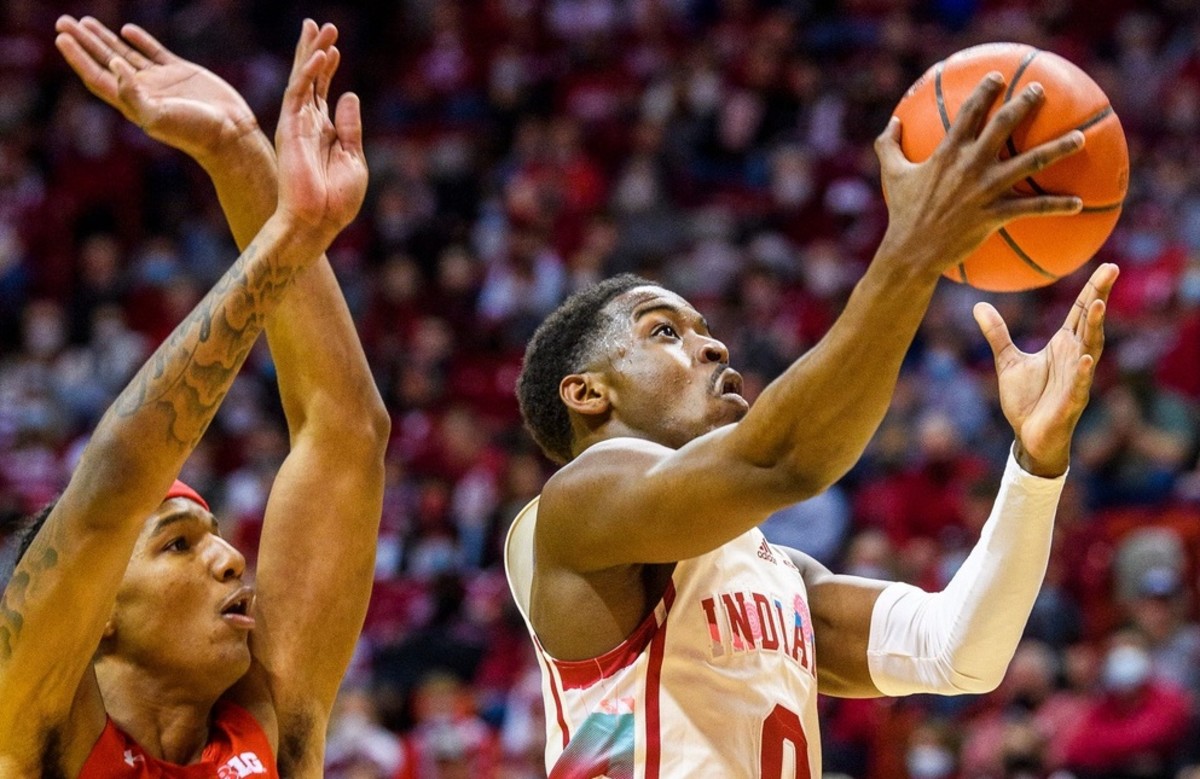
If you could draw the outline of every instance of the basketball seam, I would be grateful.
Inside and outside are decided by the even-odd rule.
[[[1110,103],[1073,129],[1083,132],[1108,118],[1115,115],[1112,107]],[[1123,200],[1115,204],[1108,204],[1101,206],[1084,207],[1081,212],[1101,212],[1123,207]],[[1026,177],[1026,183],[1039,195],[1046,195],[1050,193],[1039,186],[1033,176]],[[1010,137],[1008,141],[1010,153],[1015,155],[1015,148]]]
[[[1042,267],[1020,246],[1006,228],[998,228],[998,234],[1008,247],[1025,265],[1038,274],[1051,280],[1062,278]],[[950,132],[951,122],[947,109],[943,86],[943,76],[945,65],[945,59],[934,66],[934,85],[935,101],[944,132]],[[1010,101],[1028,67],[1042,51],[1031,47],[1016,68],[1003,97],[1003,105]],[[1114,114],[1111,103],[1074,128],[1083,132]],[[1082,207],[1081,212],[1090,213],[1102,213],[1121,209],[1124,202],[1123,198],[1121,202]],[[1025,181],[1038,196],[1049,194],[1029,175]],[[956,264],[961,283],[968,283],[966,261]],[[1005,142],[1010,155],[1016,157],[1019,153],[1011,136]]]
[[[1043,268],[1026,253],[1009,233],[1006,228],[1000,228],[998,232],[1001,237],[1013,252],[1034,271],[1050,279],[1055,280],[1060,277],[1052,273]]]
[[[1108,117],[1114,114],[1111,104],[1108,104],[1094,115],[1073,129],[1083,132],[1091,127],[1099,123]]]
[[[1009,102],[1020,80],[1031,63],[1042,51],[1035,48],[1026,54],[1015,71],[1004,96],[1004,103]],[[1027,183],[1039,196],[1049,194],[1039,186],[1031,175],[1025,179]],[[1019,153],[1010,135],[1006,140],[1006,145],[1011,157],[1016,157]]]
[[[935,81],[934,85],[935,93],[935,100],[943,127],[943,131],[948,133],[951,125],[946,107],[942,84],[942,77],[945,61],[940,61],[935,67]],[[967,283],[966,275],[965,264],[960,262],[958,265],[961,283]]]
[[[942,78],[945,62],[941,61],[935,67],[935,99],[944,132],[949,132],[951,124],[946,107],[942,84]]]
[[[1015,71],[1004,96],[1004,102],[1006,103],[1010,100],[1015,89],[1025,71],[1032,62],[1042,51],[1038,49],[1034,48],[1024,56]]]

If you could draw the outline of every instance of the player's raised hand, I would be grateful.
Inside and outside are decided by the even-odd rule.
[[[303,225],[332,237],[355,217],[363,200],[367,183],[367,168],[362,146],[362,130],[359,99],[354,93],[341,95],[331,118],[327,98],[330,84],[341,57],[333,43],[336,39],[336,28],[329,24],[320,29],[312,20],[305,20],[293,67],[285,93],[275,141],[279,167],[279,197],[277,211]]]
[[[79,19],[64,15],[56,21],[56,47],[90,91],[118,110],[153,138],[186,153],[204,164],[241,139],[258,130],[256,118],[240,94],[216,74],[171,52],[143,28],[133,24],[124,25],[119,36],[92,16]],[[330,30],[321,33],[325,38],[337,33]]]
[[[1045,98],[1040,84],[1030,84],[988,119],[987,114],[1005,86],[1000,73],[992,73],[979,84],[965,103],[946,136],[928,159],[916,164],[906,158],[899,143],[903,127],[895,117],[875,141],[889,210],[889,224],[885,241],[897,248],[896,254],[908,258],[926,272],[939,273],[970,255],[995,230],[1018,217],[1076,214],[1083,205],[1078,197],[1049,195],[1019,197],[1012,192],[1012,185],[1084,147],[1084,135],[1074,130],[1007,160],[998,157],[1012,131],[1037,110]]]
[[[1071,437],[1088,400],[1096,363],[1103,349],[1106,302],[1118,275],[1118,266],[1106,262],[1095,271],[1077,298],[1064,323],[1042,350],[1029,355],[1015,346],[1004,321],[994,307],[986,303],[975,304],[974,316],[993,352],[998,376],[1001,407],[1016,435],[1018,460],[1027,471],[1044,476],[1057,476],[1065,470],[1069,462]]]

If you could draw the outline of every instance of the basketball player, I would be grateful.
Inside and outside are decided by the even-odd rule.
[[[60,18],[57,45],[88,87],[158,137],[202,159],[216,181],[239,242],[248,243],[241,257],[143,367],[102,418],[63,495],[41,519],[0,601],[0,775],[7,777],[319,777],[327,717],[366,610],[382,491],[382,457],[388,423],[350,319],[322,253],[361,206],[367,180],[357,97],[344,94],[331,117],[325,98],[339,59],[334,28],[305,21],[282,108],[273,151],[250,116],[229,117],[221,80],[170,55],[141,30],[122,40],[93,23]],[[199,494],[174,479],[211,420],[257,336],[266,327],[292,443],[268,501],[255,592],[243,582],[245,560],[220,534],[218,523]],[[228,184],[239,176],[246,192],[232,193]]]
[[[1047,563],[1054,511],[1067,467],[1072,432],[1085,405],[1102,342],[1105,304],[1118,270],[1105,264],[1094,273],[1058,332],[1040,352],[1026,355],[1015,347],[997,310],[981,302],[974,314],[995,355],[1002,407],[1016,437],[993,512],[975,549],[943,592],[930,594],[905,584],[834,575],[810,556],[767,543],[755,526],[777,509],[819,493],[843,475],[857,459],[887,409],[901,363],[942,271],[961,260],[995,229],[1014,216],[1079,211],[1073,198],[1011,199],[1011,184],[1078,149],[1083,139],[1074,132],[1006,162],[997,159],[1005,138],[1042,100],[1035,86],[984,121],[1002,86],[992,75],[974,92],[957,124],[928,162],[912,165],[898,148],[900,128],[894,119],[876,142],[891,213],[886,237],[843,312],[822,341],[765,389],[752,409],[741,395],[741,379],[702,315],[678,295],[641,278],[621,276],[576,294],[548,317],[531,340],[517,389],[526,423],[545,452],[563,465],[512,525],[505,552],[510,585],[530,628],[542,667],[547,727],[546,766],[551,777],[817,777],[822,774],[815,693],[852,697],[988,691],[1000,682],[1021,634]]]

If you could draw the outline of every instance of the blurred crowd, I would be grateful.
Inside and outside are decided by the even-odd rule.
[[[362,95],[372,182],[362,214],[329,251],[393,420],[375,593],[355,662],[329,732],[329,778],[544,777],[539,671],[498,562],[506,527],[552,471],[521,427],[513,392],[524,344],[541,318],[574,289],[626,269],[660,280],[701,308],[745,376],[749,398],[823,335],[862,272],[887,224],[871,142],[908,84],[947,53],[986,40],[1017,40],[1057,52],[1086,69],[1108,93],[1127,133],[1133,169],[1123,217],[1098,259],[1119,262],[1123,273],[1111,300],[1107,350],[1077,440],[1046,582],[1021,647],[1000,690],[983,697],[821,702],[827,773],[864,778],[1041,777],[1200,777],[1200,462],[1200,8],[1189,0],[406,0],[392,3],[128,0],[4,0],[0,22],[0,511],[10,518],[33,511],[61,491],[92,426],[130,375],[237,255],[210,185],[197,165],[150,140],[81,87],[52,46],[57,13],[93,14],[111,26],[133,20],[239,87],[270,132],[302,16],[338,23],[344,62],[333,88]],[[943,281],[902,373],[891,410],[860,464],[836,487],[767,521],[768,538],[809,552],[838,571],[942,587],[962,560],[987,516],[1012,436],[997,406],[992,357],[969,312],[984,297],[1000,307],[1019,345],[1039,346],[1057,329],[1088,269],[1045,289],[995,296]],[[265,343],[254,353],[181,477],[200,489],[252,563],[266,496],[288,444]]]

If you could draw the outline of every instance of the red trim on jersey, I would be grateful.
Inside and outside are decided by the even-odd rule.
[[[578,661],[564,661],[551,659],[559,673],[565,690],[586,689],[606,678],[610,678],[621,670],[634,664],[655,637],[660,628],[654,612],[652,610],[625,641],[607,652],[593,659]],[[673,598],[674,594],[673,583],[667,588]]]
[[[658,779],[661,758],[660,706],[659,697],[661,682],[661,675],[667,628],[666,616],[670,611],[676,594],[673,580],[671,580],[663,596],[664,618],[660,628],[653,637],[650,648],[650,655],[647,673],[645,700],[647,749],[645,779]]]
[[[187,765],[178,765],[159,760],[145,753],[141,746],[109,720],[85,762],[79,775],[80,779],[228,779],[245,776],[249,779],[279,779],[275,758],[265,731],[249,711],[228,701],[220,701],[214,706],[208,744],[204,748],[199,762]]]
[[[570,741],[569,729],[565,719],[565,714],[554,673],[549,664],[555,661],[542,649],[540,642],[535,641],[539,663],[543,665],[543,670],[549,683],[555,705],[558,724],[562,733],[564,751]]]

